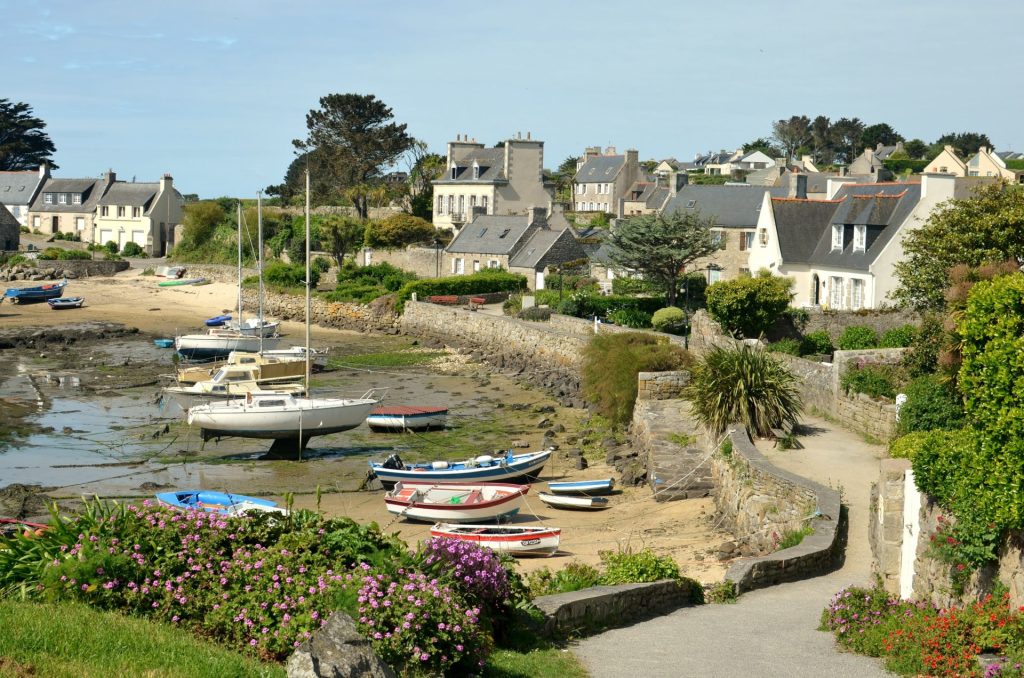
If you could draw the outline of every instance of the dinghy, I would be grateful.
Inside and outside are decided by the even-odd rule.
[[[164,338],[153,339],[156,347],[163,348],[170,348],[174,346],[174,339]]]
[[[201,284],[206,282],[205,276],[185,279],[181,278],[177,279],[170,279],[158,283],[158,287],[171,287],[191,285]]]
[[[209,318],[205,322],[206,327],[220,327],[224,325],[232,319],[232,315],[220,315]]]
[[[398,482],[392,491],[385,493],[385,504],[389,512],[408,519],[429,522],[470,523],[498,521],[503,522],[518,513],[522,499],[529,491],[529,485],[493,483],[460,483]]]
[[[498,454],[501,456],[482,455],[470,460],[459,462],[438,461],[419,464],[405,464],[397,454],[390,455],[384,462],[369,462],[372,474],[378,478],[387,489],[399,481],[424,482],[428,481],[447,482],[493,482],[498,481],[505,482],[521,479],[534,480],[551,456],[551,450],[515,455],[510,451]]]
[[[65,298],[55,298],[47,300],[47,304],[54,310],[59,310],[77,308],[81,308],[85,301],[84,297],[69,297]]]
[[[10,300],[12,304],[36,302],[44,301],[61,297],[65,288],[69,282],[65,279],[60,282],[29,287],[16,288],[7,288],[5,292],[4,296]]]
[[[497,552],[517,556],[550,556],[556,553],[559,547],[561,529],[535,526],[513,526],[509,525],[497,526],[440,523],[433,526],[430,531],[431,536],[470,542]]]
[[[445,429],[448,408],[444,407],[418,406],[400,406],[376,407],[367,418],[367,423],[371,430],[379,432],[406,431],[422,431],[434,429]]]
[[[197,510],[227,515],[240,515],[248,511],[262,512],[287,513],[284,509],[277,507],[275,502],[269,500],[243,495],[213,491],[199,490],[159,493],[155,495],[160,504],[183,510]]]
[[[608,494],[612,491],[614,484],[614,478],[607,478],[603,479],[564,482],[547,482],[549,490],[552,494],[563,495],[601,495]]]
[[[603,497],[577,496],[563,496],[544,493],[539,493],[538,498],[547,505],[553,508],[575,510],[601,510],[609,507],[609,502],[607,498]]]

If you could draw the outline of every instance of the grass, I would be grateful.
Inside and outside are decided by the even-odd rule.
[[[588,674],[577,658],[568,650],[553,648],[538,648],[527,651],[519,651],[503,649],[496,650],[488,659],[482,675],[486,678],[585,678]]]
[[[193,637],[188,632],[165,625],[108,612],[100,612],[79,604],[45,604],[5,601],[0,603],[0,677],[31,675],[74,678],[121,676],[182,677],[209,676],[286,676],[281,665],[260,663]]]
[[[331,359],[328,364],[328,369],[336,369],[350,367],[406,367],[426,364],[446,354],[441,351],[393,351],[389,352],[351,355]]]
[[[813,533],[813,528],[809,525],[795,531],[788,531],[783,534],[778,545],[777,550],[782,550],[799,545],[805,537]]]

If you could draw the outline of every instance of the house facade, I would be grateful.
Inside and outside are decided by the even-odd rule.
[[[28,211],[29,227],[33,230],[47,235],[61,233],[68,235],[76,235],[84,242],[94,241],[93,234],[99,200],[117,178],[112,170],[107,172],[99,179],[47,178]]]
[[[0,201],[0,251],[17,251],[20,243],[20,233],[21,225],[9,209]]]
[[[132,182],[114,181],[98,202],[92,241],[97,244],[117,243],[119,251],[128,242],[134,242],[152,256],[164,256],[174,243],[174,228],[181,222],[183,197],[174,189],[172,175],[166,174],[157,182]]]
[[[489,148],[460,134],[455,141],[448,143],[446,172],[443,177],[432,182],[434,189],[433,223],[435,227],[458,231],[469,221],[475,208],[482,208],[484,215],[525,215],[535,207],[542,206],[549,212],[554,199],[554,186],[543,179],[543,141],[533,140],[528,132],[526,138],[508,139],[503,146]]]
[[[999,177],[1011,182],[1018,182],[1018,173],[1007,168],[1006,164],[1002,157],[994,152],[990,148],[982,146],[976,154],[966,161],[967,169],[967,176],[976,177]]]
[[[933,174],[948,174],[959,177],[964,177],[968,175],[967,164],[961,159],[957,155],[953,147],[949,145],[945,145],[943,150],[933,159],[928,164],[922,173]]]
[[[30,223],[29,216],[30,207],[38,195],[42,187],[50,177],[49,168],[44,163],[38,170],[30,171],[20,171],[0,172],[0,201],[18,221],[20,225],[28,227]]]
[[[600,147],[589,147],[577,163],[577,170],[573,183],[573,206],[577,212],[607,212],[622,217],[620,200],[626,196],[630,187],[642,178],[636,149],[629,149],[622,155],[617,154],[614,147],[609,147],[602,155]]]

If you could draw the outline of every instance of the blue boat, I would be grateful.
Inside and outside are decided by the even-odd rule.
[[[614,478],[606,478],[602,479],[565,482],[548,482],[549,491],[553,494],[560,495],[601,495],[608,494],[612,491],[614,484]]]
[[[153,339],[156,347],[163,348],[170,348],[174,346],[174,339],[164,338]]]
[[[40,302],[61,297],[68,282],[66,279],[61,282],[30,287],[18,288],[7,288],[4,297],[10,299],[11,303],[23,303]]]
[[[156,497],[161,504],[183,510],[196,510],[226,515],[239,515],[251,511],[285,513],[284,509],[278,508],[275,502],[250,496],[213,491],[199,490],[158,493]]]
[[[232,315],[220,315],[207,319],[204,324],[209,327],[220,327],[224,325],[232,319]]]
[[[369,462],[372,475],[379,479],[387,489],[399,481],[414,482],[507,482],[519,479],[534,481],[553,451],[547,450],[514,455],[511,450],[499,456],[483,455],[470,460],[459,462],[436,461],[431,463],[415,464],[405,464],[397,454],[392,454],[383,462]]]

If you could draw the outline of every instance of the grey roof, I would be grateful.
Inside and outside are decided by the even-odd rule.
[[[511,254],[530,226],[530,216],[512,216],[480,215],[465,226],[446,248],[447,253]]]
[[[515,255],[509,260],[509,267],[530,268],[536,269],[548,265],[583,258],[585,253],[577,244],[573,251],[577,253],[573,256],[561,257],[552,257],[548,256],[554,244],[563,237],[570,239],[566,243],[575,243],[575,239],[570,231],[556,231],[545,228],[541,228],[534,231]]]
[[[44,212],[71,213],[89,213],[93,211],[102,193],[104,185],[104,179],[64,179],[50,178],[44,185],[31,206],[31,211]],[[53,204],[45,204],[45,193],[66,193],[83,195],[81,204],[66,203],[61,205],[56,197]]]
[[[147,209],[159,191],[159,183],[143,183],[115,182],[101,198],[98,202],[99,205],[120,205],[142,207]]]
[[[42,181],[38,171],[11,171],[9,172],[0,172],[0,202],[9,205],[28,205],[34,197],[36,189]]]
[[[646,207],[656,209],[661,207],[665,202],[669,195],[669,189],[665,186],[660,186],[652,182],[638,182],[632,184],[623,199],[632,202],[642,202]]]
[[[785,263],[807,263],[814,252],[824,233],[828,232],[832,216],[839,205],[838,201],[807,200],[801,199],[773,198],[772,207],[777,231],[778,243]]]
[[[881,148],[876,147],[875,152],[876,157],[883,160],[889,158],[889,156],[897,150],[898,146],[894,145],[890,146],[883,146],[879,147]]]
[[[833,251],[831,247],[831,229],[827,229],[821,236],[814,251],[808,259],[809,263],[824,266],[866,271],[894,236],[920,200],[922,186],[918,183],[879,183],[874,184],[846,184],[837,192],[836,199],[842,201],[831,215],[830,224],[856,225],[866,225],[866,247],[864,252],[853,252],[852,229],[847,227],[843,249]]]
[[[698,211],[705,217],[714,217],[716,226],[726,228],[755,228],[765,190],[773,196],[786,197],[785,189],[774,187],[739,185],[722,186],[716,185],[687,185],[682,187],[674,198],[670,199],[665,208],[666,213],[689,210]]]
[[[456,177],[451,179],[450,167],[443,177],[433,182],[443,184],[471,182],[476,183],[492,183],[498,181],[505,181],[504,168],[505,148],[475,148],[471,149],[466,153],[450,160],[456,167]],[[474,162],[480,166],[480,173],[478,178],[474,178],[473,171]]]
[[[575,174],[574,183],[611,182],[625,165],[625,155],[616,155],[612,156],[590,156]]]

